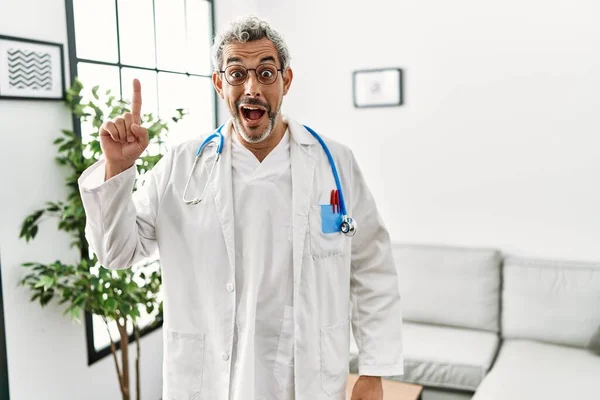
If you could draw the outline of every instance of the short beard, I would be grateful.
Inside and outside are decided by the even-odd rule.
[[[247,104],[252,105],[252,104],[264,106],[263,102],[254,102],[250,101],[240,101],[236,102],[235,106],[235,113],[232,109],[230,112],[233,118],[233,123],[236,130],[243,139],[248,143],[256,144],[261,142],[265,140],[269,137],[272,132],[276,122],[278,116],[280,111],[280,106],[275,112],[271,112],[271,108],[267,108],[269,123],[267,127],[264,131],[257,135],[250,136],[244,129],[241,120],[240,116],[239,107],[242,104]]]

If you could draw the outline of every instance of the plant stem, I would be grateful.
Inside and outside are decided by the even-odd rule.
[[[110,345],[111,353],[112,353],[115,364],[116,371],[118,376],[120,389],[123,395],[124,400],[125,399],[125,395],[123,382],[123,378],[120,370],[116,353],[116,347],[109,328],[109,324],[107,318],[103,316],[104,317],[102,317],[105,323],[109,337],[110,341]]]
[[[127,320],[126,318],[123,318],[123,322],[117,321],[117,325],[119,330],[121,342],[121,351],[122,361],[121,361],[123,372],[123,400],[130,400],[129,368],[128,345]]]
[[[140,340],[139,342],[140,337],[139,330],[137,324],[134,323],[133,326],[135,336],[136,346],[136,400],[140,400],[141,399],[140,380],[141,380],[140,375]]]

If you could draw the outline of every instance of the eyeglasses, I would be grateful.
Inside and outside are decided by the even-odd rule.
[[[260,64],[257,68],[249,69],[241,65],[231,65],[223,71],[218,71],[225,74],[225,78],[230,85],[237,86],[244,84],[248,77],[250,71],[254,71],[259,82],[265,85],[273,84],[276,80],[279,72],[283,72],[283,69],[278,69],[274,64]]]

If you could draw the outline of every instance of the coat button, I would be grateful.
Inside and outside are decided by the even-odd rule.
[[[222,354],[222,358],[225,362],[226,361],[229,359],[229,354],[225,352],[223,352]]]
[[[229,292],[233,292],[234,290],[234,285],[232,283],[228,283],[226,286],[227,291]]]

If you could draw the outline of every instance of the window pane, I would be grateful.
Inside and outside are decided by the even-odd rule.
[[[115,4],[114,0],[73,0],[77,58],[82,58],[108,62],[118,62],[117,35]]]
[[[120,84],[118,67],[86,63],[84,62],[79,62],[77,67],[78,71],[78,76],[83,84],[85,91],[91,94],[91,88],[99,84],[101,90],[105,91],[111,88],[112,94],[119,98],[120,96]],[[87,97],[88,101],[92,97]]]
[[[156,72],[152,71],[129,68],[123,68],[121,74],[122,74],[123,90],[123,98],[131,103],[133,88],[133,79],[135,78],[139,79],[142,87],[142,115],[152,113],[155,118],[158,114],[157,93],[157,76]]]
[[[181,121],[170,125],[169,138],[169,143],[178,143],[184,140],[189,139],[208,132],[214,128],[214,91],[211,78],[188,77],[184,75],[164,73],[159,73],[159,107],[161,117],[166,120],[175,115],[176,108],[184,108],[188,114]]]
[[[96,351],[99,351],[108,346],[109,346],[110,342],[109,336],[107,331],[106,326],[102,318],[96,315],[92,315],[93,331],[93,335],[94,347]],[[111,334],[112,335],[115,342],[118,338],[119,333],[114,323],[110,324],[109,323]]]
[[[100,351],[109,346],[110,344],[110,337],[116,342],[119,342],[120,338],[118,328],[115,321],[109,321],[110,336],[108,333],[105,322],[100,316],[92,315],[93,337],[94,347],[96,351]],[[140,316],[137,322],[140,330],[144,329],[154,322],[158,312],[156,311],[149,315],[142,307],[140,310]],[[133,334],[133,327],[130,321],[128,321],[128,334]]]
[[[146,0],[119,0],[119,30],[121,61],[124,64],[155,68],[154,24],[153,17],[152,1]]]
[[[120,98],[119,72],[118,67],[93,64],[80,62],[78,65],[78,76],[83,85],[84,89],[82,94],[83,98],[82,101],[87,102],[93,99],[91,91],[94,86],[99,86],[99,93],[100,101],[94,100],[95,104],[103,104],[108,98],[106,91],[110,89],[112,94],[116,99]],[[90,135],[94,132],[91,122],[81,121],[82,140],[86,142],[90,139]],[[103,106],[99,107],[104,111],[108,110]]]
[[[186,115],[181,122],[186,130],[194,136],[208,132],[216,128],[214,103],[215,93],[211,78],[193,77],[189,77],[188,92],[190,96],[190,115]]]
[[[197,74],[208,75],[212,73],[211,66],[210,53],[212,29],[211,24],[211,2],[204,0],[187,0],[186,16],[187,20],[187,44],[188,66],[188,71]]]
[[[156,14],[157,64],[159,69],[162,69],[179,72],[186,72],[186,24],[184,6],[184,0],[155,0]]]
[[[187,87],[188,77],[182,74],[175,74],[160,72],[158,74],[158,97],[160,117],[166,121],[171,121],[171,117],[177,115],[176,109],[181,108],[188,109],[188,104],[187,100],[189,88]],[[169,138],[178,135],[180,130],[181,122],[179,123],[170,123],[169,128]]]

